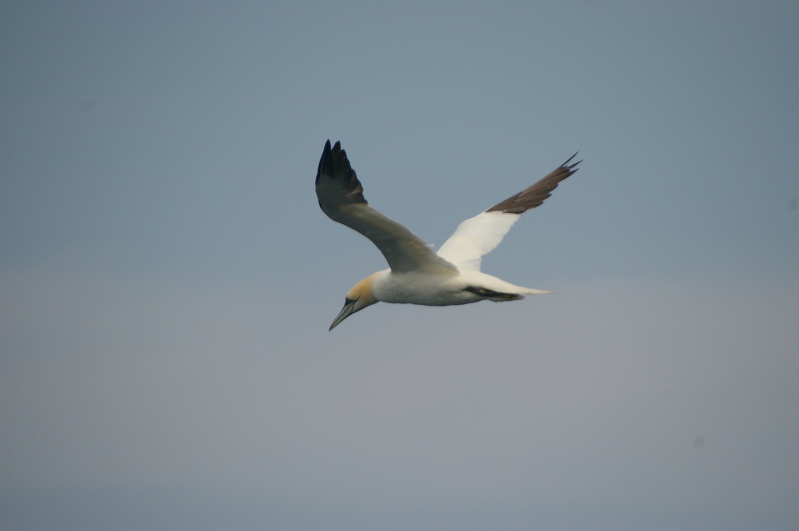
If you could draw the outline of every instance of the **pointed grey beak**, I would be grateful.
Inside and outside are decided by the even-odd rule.
[[[330,326],[329,331],[331,330],[353,313],[355,313],[355,305],[356,301],[351,299],[345,298],[345,303],[341,311],[336,317]]]

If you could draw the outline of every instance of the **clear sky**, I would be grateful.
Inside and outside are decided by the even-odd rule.
[[[0,528],[20,530],[408,530],[734,530],[799,528],[799,177],[795,158],[799,144],[799,3],[786,1],[560,2],[11,2],[0,6],[0,486]],[[326,139],[342,140],[371,204],[438,246],[460,221],[522,189],[580,150],[581,170],[558,188],[543,207],[525,214],[483,269],[517,284],[559,292],[518,302],[434,308],[379,304],[326,331],[352,283],[386,265],[370,241],[326,218],[316,203],[312,181]]]

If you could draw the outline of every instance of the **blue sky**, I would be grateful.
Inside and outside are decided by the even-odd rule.
[[[8,2],[0,10],[0,117],[0,526],[12,529],[614,529],[740,529],[797,527],[799,428],[799,176],[792,158],[799,140],[797,6],[790,2],[642,2],[283,3]],[[326,138],[343,142],[371,204],[437,246],[466,218],[522,189],[580,150],[581,168],[542,207],[524,215],[483,268],[513,283],[559,292],[511,304],[437,308],[377,305],[326,332],[351,284],[386,265],[372,243],[323,216],[312,190],[316,165]]]

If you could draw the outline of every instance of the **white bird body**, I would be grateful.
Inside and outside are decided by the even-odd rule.
[[[376,299],[383,302],[413,304],[431,306],[442,306],[467,304],[487,299],[491,301],[490,291],[501,295],[493,298],[498,301],[521,299],[520,295],[549,293],[545,291],[517,286],[493,276],[475,270],[462,270],[456,274],[446,273],[423,273],[419,272],[393,273],[389,268],[370,275],[372,293]],[[484,296],[466,288],[478,287],[486,290]]]
[[[316,191],[320,206],[330,218],[359,232],[376,244],[391,268],[374,273],[357,283],[346,295],[344,307],[330,326],[331,330],[348,316],[376,302],[401,303],[434,306],[460,305],[487,300],[498,302],[523,299],[524,295],[550,293],[545,291],[517,286],[480,271],[482,256],[495,248],[523,212],[540,205],[560,182],[574,173],[577,163],[568,165],[574,155],[561,166],[533,185],[477,215],[462,222],[437,253],[405,227],[370,207],[363,196],[363,188],[338,141],[332,149],[328,139],[321,159],[316,179]]]

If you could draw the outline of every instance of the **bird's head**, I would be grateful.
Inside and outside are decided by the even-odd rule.
[[[342,309],[330,326],[329,330],[331,330],[349,316],[366,307],[378,302],[373,293],[373,288],[375,273],[358,282],[345,296],[345,302]]]

